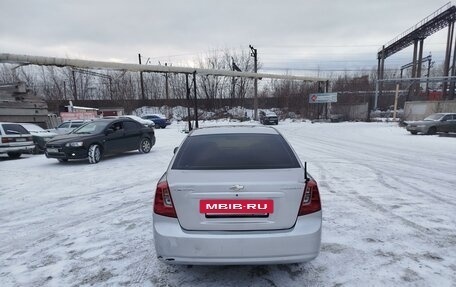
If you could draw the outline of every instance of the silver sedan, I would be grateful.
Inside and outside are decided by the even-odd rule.
[[[154,203],[153,224],[156,255],[166,263],[211,265],[292,263],[309,261],[318,256],[321,242],[322,213],[318,188],[316,181],[308,175],[306,169],[284,137],[273,128],[256,126],[242,127],[213,127],[193,130],[177,150],[167,170],[157,184]]]
[[[434,134],[438,132],[456,132],[456,113],[436,113],[427,117],[421,121],[407,122],[406,128],[410,133],[414,135],[418,133],[429,134]]]

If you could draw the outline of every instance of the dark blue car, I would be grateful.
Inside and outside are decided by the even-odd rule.
[[[152,120],[155,124],[155,128],[166,128],[166,126],[171,124],[170,121],[162,116],[154,114],[149,114],[151,115],[145,115],[141,117],[144,119]]]

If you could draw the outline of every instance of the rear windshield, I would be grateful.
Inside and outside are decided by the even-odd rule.
[[[269,169],[300,168],[299,163],[287,142],[280,135],[266,134],[216,134],[214,135],[209,135],[191,136],[186,139],[176,156],[172,169],[189,170],[214,170],[237,169]]]
[[[29,134],[29,132],[22,126],[18,124],[3,124],[3,129],[7,135],[22,134]]]

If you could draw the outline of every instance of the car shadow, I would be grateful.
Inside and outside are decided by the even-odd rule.
[[[130,152],[126,152],[119,154],[105,156],[101,159],[99,163],[95,164],[96,165],[105,162],[107,162],[118,159],[134,157],[142,156],[146,155],[138,152],[139,151],[128,151]],[[78,165],[88,165],[89,163],[88,159],[79,159],[69,160],[66,162],[59,162],[55,159],[53,158],[48,160],[52,160],[56,161],[52,164],[61,165],[73,166]],[[153,149],[147,154],[152,154],[155,152]]]
[[[320,279],[317,269],[311,262],[300,263],[273,265],[227,265],[223,266],[177,265],[162,265],[158,268],[163,269],[163,274],[168,274],[165,278],[161,278],[166,282],[171,283],[177,280],[173,274],[181,276],[185,274],[188,283],[192,285],[202,285],[200,284],[217,282],[217,286],[234,286],[241,282],[250,282],[249,286],[285,286],[282,278],[288,278],[291,282],[295,281],[304,280],[311,286],[315,286],[320,285]]]
[[[449,137],[456,138],[456,133],[439,133],[439,135],[438,133],[439,137]]]

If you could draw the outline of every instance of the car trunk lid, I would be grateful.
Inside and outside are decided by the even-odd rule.
[[[207,230],[222,231],[245,230],[273,230],[290,228],[295,224],[305,185],[304,174],[302,168],[289,168],[290,169],[234,170],[169,170],[167,176],[170,192],[179,222],[182,228],[189,230]]]

